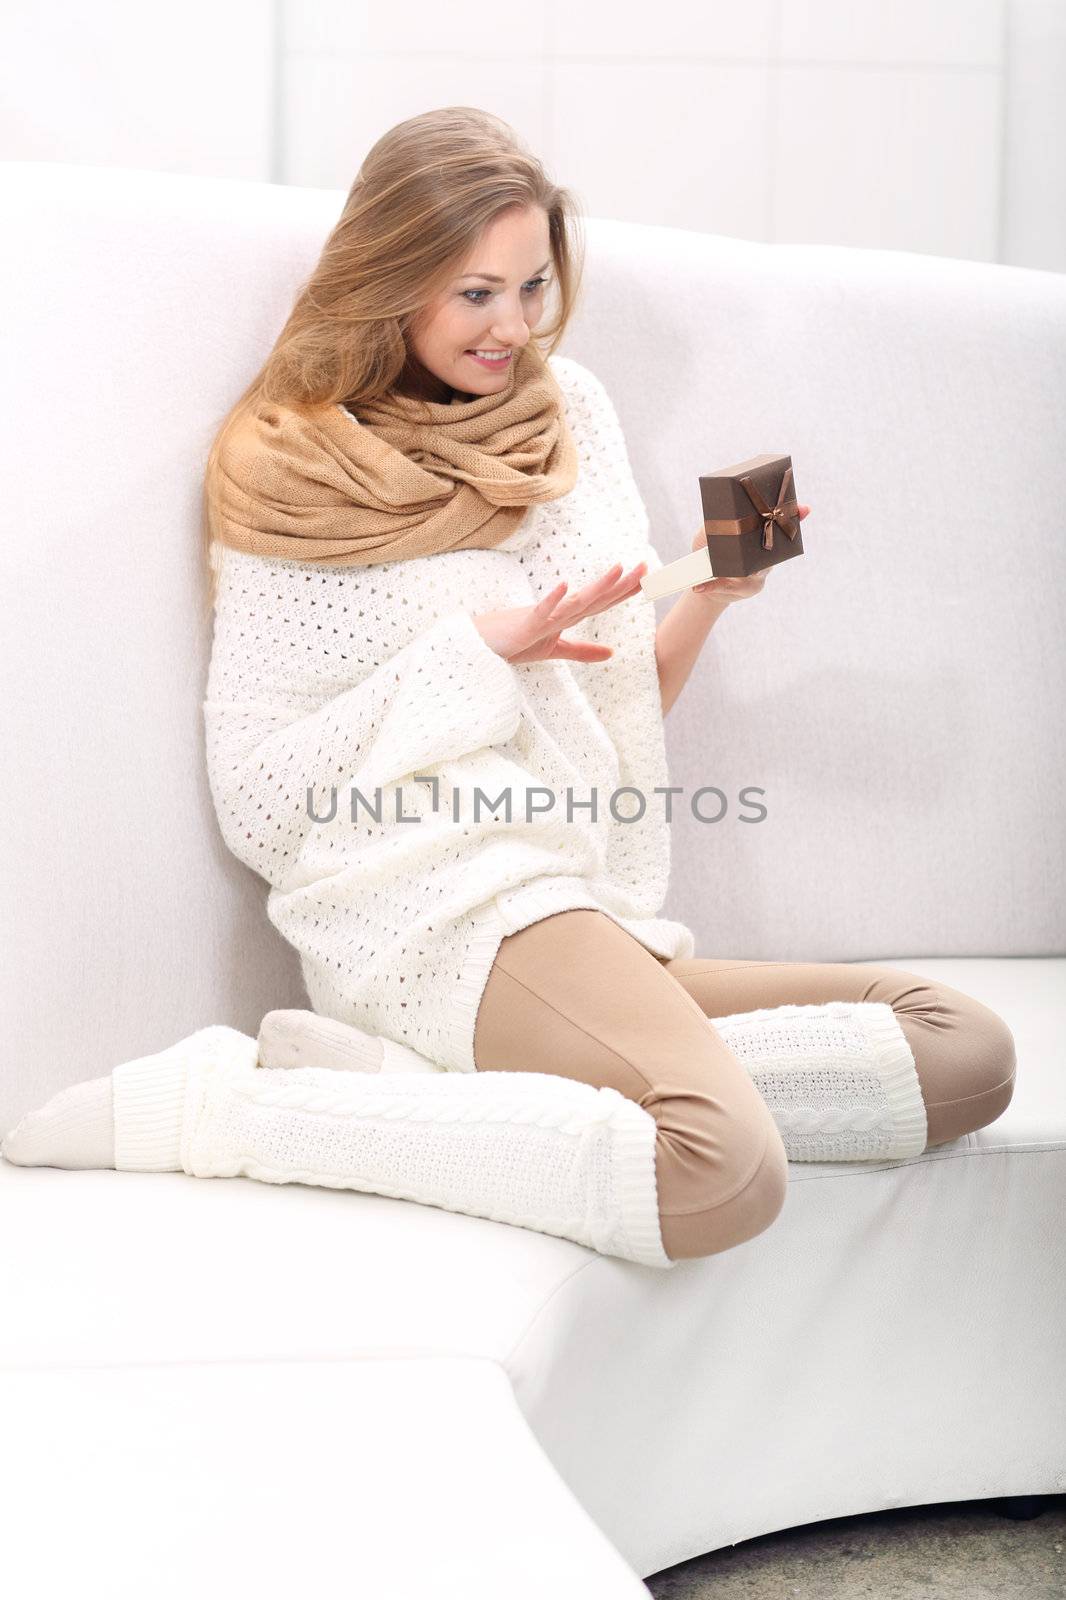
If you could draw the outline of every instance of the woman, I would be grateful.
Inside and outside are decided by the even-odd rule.
[[[731,1248],[769,1227],[785,1201],[788,1159],[900,1159],[993,1121],[1012,1097],[1015,1043],[1003,1020],[967,995],[890,967],[698,958],[690,929],[659,916],[670,871],[663,722],[723,610],[762,591],[767,574],[707,581],[680,598],[658,626],[639,577],[660,565],[615,412],[597,377],[554,350],[576,303],[575,208],[496,118],[456,107],[401,123],[375,145],[267,363],[227,417],[208,459],[205,531],[213,562],[215,629],[205,709],[209,777],[221,829],[230,850],[269,882],[268,916],[299,953],[312,1011],[268,1013],[257,1040],[218,1026],[61,1094],[8,1135],[3,1153],[14,1162],[235,1175],[371,1190],[538,1229],[658,1267]],[[558,315],[539,335],[548,285],[557,286]]]

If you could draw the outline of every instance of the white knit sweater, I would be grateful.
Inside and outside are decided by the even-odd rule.
[[[570,907],[600,909],[657,955],[690,957],[695,943],[687,926],[658,916],[667,890],[671,843],[662,788],[669,783],[655,656],[656,610],[641,593],[564,631],[568,636],[610,644],[616,653],[604,662],[507,662],[484,641],[471,618],[487,610],[532,604],[565,577],[572,593],[617,562],[661,567],[615,410],[600,380],[571,357],[550,356],[579,454],[578,482],[564,498],[530,507],[516,531],[499,547],[358,567],[259,558],[218,546],[219,586],[204,713],[209,782],[222,834],[234,854],[270,883],[267,916],[297,950],[312,1009],[408,1046],[451,1070],[473,1072],[476,1011],[502,937]]]

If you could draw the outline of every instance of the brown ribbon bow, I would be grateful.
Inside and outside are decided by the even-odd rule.
[[[774,525],[779,526],[789,539],[794,541],[800,530],[797,514],[798,502],[795,497],[793,469],[789,464],[783,476],[776,504],[771,507],[752,477],[743,477],[739,480],[759,513],[739,518],[705,520],[704,531],[710,534],[741,534],[763,525],[762,548],[769,550],[773,548]]]
[[[771,507],[751,478],[740,479],[763,521],[763,534],[762,545],[764,549],[772,549],[775,522],[793,542],[799,533],[799,524],[797,519],[798,503],[795,498],[793,472],[791,465],[785,469],[776,505]]]

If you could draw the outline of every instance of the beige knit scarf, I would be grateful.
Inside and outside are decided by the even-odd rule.
[[[322,405],[310,418],[282,404],[260,402],[241,419],[223,445],[211,514],[211,536],[227,546],[263,557],[360,565],[414,558],[454,550],[496,547],[516,529],[530,504],[560,498],[576,483],[578,459],[558,383],[537,347],[531,343],[515,351],[505,389],[467,401],[429,402],[427,423],[418,414],[419,402],[395,392],[355,406],[358,417],[340,405]]]

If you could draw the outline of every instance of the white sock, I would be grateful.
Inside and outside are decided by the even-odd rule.
[[[927,1137],[926,1110],[912,1051],[891,1005],[872,1002],[833,1002],[817,1005],[787,1005],[709,1019],[747,1070],[771,1111],[790,1161],[836,1161],[908,1158],[925,1150]]]
[[[201,1030],[162,1051],[119,1065],[109,1074],[65,1088],[38,1109],[30,1112],[3,1138],[0,1153],[13,1164],[151,1171],[182,1171],[180,1148],[188,1062],[235,1049],[254,1064],[255,1041],[231,1028],[213,1026]]]
[[[51,1166],[72,1169],[114,1168],[114,1139],[112,1077],[108,1075],[77,1083],[60,1091],[39,1108],[28,1112],[2,1141],[0,1152],[7,1161],[24,1166]]]
[[[369,1072],[443,1072],[447,1069],[408,1047],[388,1038],[371,1035],[350,1024],[303,1009],[273,1010],[264,1016],[258,1032],[259,1063],[263,1068],[323,1067],[338,1070]]]

